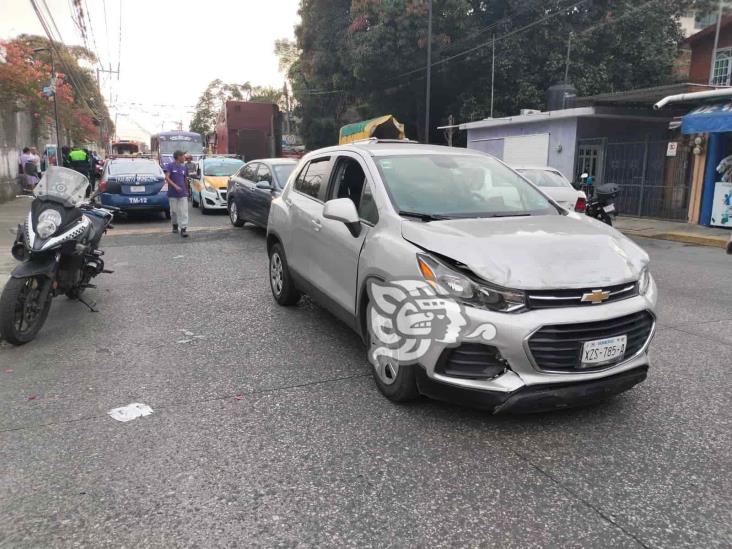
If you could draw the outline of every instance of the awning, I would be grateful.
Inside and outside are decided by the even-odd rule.
[[[732,101],[729,102],[708,104],[696,108],[682,118],[682,134],[707,133],[732,132]]]

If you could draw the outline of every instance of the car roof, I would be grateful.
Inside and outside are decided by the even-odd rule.
[[[270,165],[280,165],[293,164],[297,164],[296,160],[288,158],[263,158],[259,159],[255,159],[247,162],[247,164],[254,163],[264,163]]]
[[[330,152],[348,151],[365,153],[375,157],[404,155],[437,154],[445,154],[471,156],[487,156],[483,152],[466,148],[424,144],[413,141],[405,140],[385,140],[371,139],[342,145],[338,145],[321,149],[309,153],[303,158],[309,158],[316,154],[326,154]]]
[[[551,171],[556,172],[561,174],[561,173],[558,169],[548,166],[513,166],[511,167],[515,170],[534,170]]]

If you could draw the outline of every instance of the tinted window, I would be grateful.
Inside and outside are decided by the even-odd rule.
[[[558,211],[533,187],[511,169],[489,156],[456,154],[422,154],[414,155],[379,157],[376,161],[395,207],[398,211],[449,217],[478,217],[532,215],[558,215]]]
[[[268,167],[264,164],[260,164],[258,170],[257,177],[257,181],[262,181],[267,182],[271,184],[272,180],[272,175]]]
[[[256,172],[258,164],[248,164],[244,169],[241,175],[242,178],[252,181],[256,181]]]
[[[323,201],[327,187],[330,170],[330,158],[324,158],[310,161],[300,173],[295,184],[295,189],[302,193],[317,199]]]
[[[144,160],[115,160],[109,163],[109,175],[134,174],[157,175],[162,176],[162,171],[160,167],[156,162]]]
[[[294,169],[297,164],[278,164],[273,166],[274,174],[277,181],[280,187],[284,187],[290,175]]]
[[[363,190],[360,202],[358,206],[358,211],[360,218],[372,224],[376,224],[378,221],[378,211],[373,196],[371,186],[367,181],[363,186]]]

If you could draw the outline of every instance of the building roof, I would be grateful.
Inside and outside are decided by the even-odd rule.
[[[666,96],[710,90],[722,87],[702,84],[688,83],[677,83],[673,84],[608,93],[580,97],[576,99],[577,106],[594,106],[601,105],[624,106],[651,106]]]
[[[713,38],[716,33],[716,22],[713,24],[708,26],[686,38],[682,43],[692,45],[701,40],[708,38]],[[732,15],[727,15],[722,17],[720,28],[722,29],[728,27],[732,22]]]
[[[463,130],[522,124],[531,124],[564,119],[589,118],[615,118],[641,120],[655,122],[668,123],[669,114],[660,115],[650,110],[631,111],[627,109],[616,107],[589,106],[549,111],[544,111],[537,113],[482,120],[460,124],[458,129]]]

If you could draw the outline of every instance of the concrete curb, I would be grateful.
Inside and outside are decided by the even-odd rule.
[[[672,241],[690,244],[721,248],[725,248],[728,241],[728,237],[720,236],[711,236],[694,234],[681,232],[648,233],[641,231],[627,230],[619,229],[626,235],[654,239]]]

